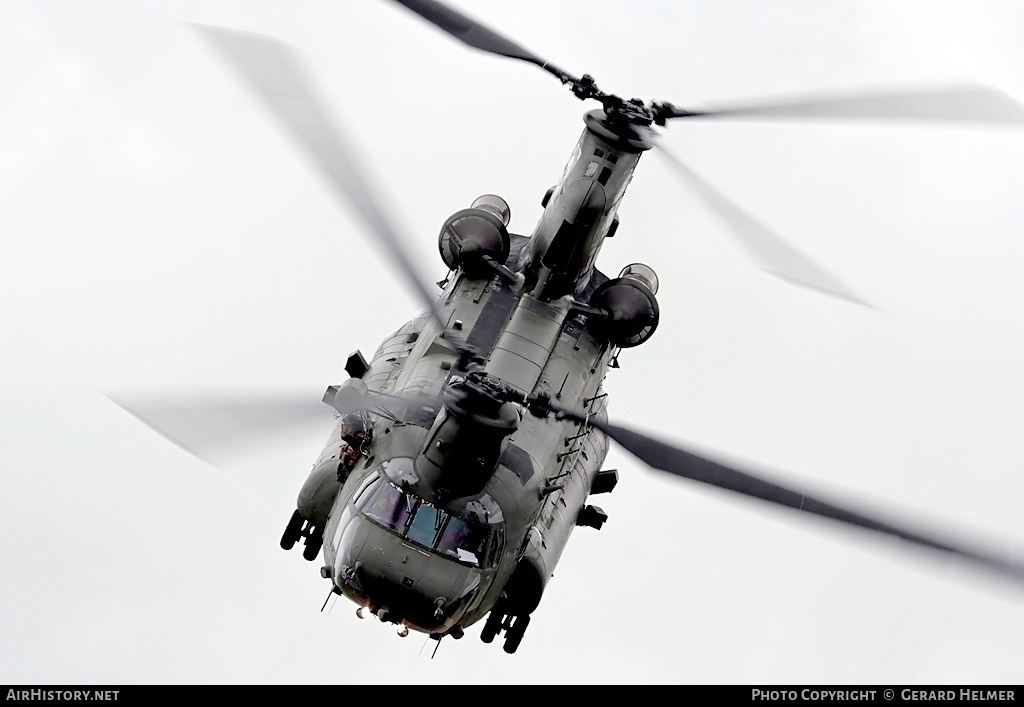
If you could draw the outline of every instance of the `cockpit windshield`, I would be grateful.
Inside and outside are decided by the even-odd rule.
[[[403,531],[412,512],[414,499],[388,483],[381,483],[369,497],[365,504],[361,509],[372,519],[392,530]]]
[[[428,504],[421,503],[407,533],[407,538],[418,544],[431,548],[436,544],[445,520],[445,514]]]
[[[487,536],[482,527],[476,528],[471,526],[461,519],[456,517],[451,517],[437,545],[438,552],[453,556],[463,561],[472,561],[479,557],[483,557],[487,546]]]
[[[481,566],[495,562],[500,555],[504,532],[493,532],[492,527],[473,520],[455,516],[411,494],[404,492],[384,479],[377,479],[376,488],[370,487],[367,493],[362,493],[357,502],[360,510],[372,520],[394,531],[414,543],[434,552],[473,566]]]

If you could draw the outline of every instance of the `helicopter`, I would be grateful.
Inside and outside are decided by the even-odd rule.
[[[622,351],[647,342],[659,324],[658,277],[647,265],[634,264],[609,279],[594,266],[603,240],[617,233],[616,208],[642,155],[656,146],[653,128],[676,120],[749,115],[845,113],[852,116],[904,111],[928,117],[949,107],[978,109],[966,118],[1004,120],[1018,115],[986,93],[863,97],[841,101],[687,111],[665,103],[649,104],[603,92],[589,76],[574,77],[437,2],[400,2],[446,31],[479,49],[536,64],[568,86],[577,97],[603,106],[586,114],[584,131],[559,182],[543,197],[544,215],[530,238],[507,232],[510,208],[499,196],[485,195],[443,223],[438,247],[449,272],[438,301],[354,172],[312,95],[276,43],[217,30],[203,30],[234,62],[317,164],[359,208],[427,309],[385,341],[369,361],[356,352],[346,363],[349,381],[329,388],[323,399],[338,417],[338,424],[305,485],[281,541],[287,550],[302,541],[305,559],[325,558],[321,573],[335,592],[355,600],[364,614],[436,637],[462,637],[465,628],[483,620],[482,638],[488,643],[504,632],[504,651],[515,653],[574,526],[600,528],[607,516],[588,497],[612,491],[618,475],[601,467],[611,439],[654,468],[950,553],[1019,579],[1021,567],[988,553],[882,522],[608,422],[602,383]],[[849,299],[859,299],[806,259],[776,247],[772,254],[783,276]]]

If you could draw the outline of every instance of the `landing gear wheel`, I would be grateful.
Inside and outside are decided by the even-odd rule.
[[[280,542],[282,549],[286,550],[290,550],[301,537],[301,533],[305,520],[298,510],[295,510],[285,529]]]
[[[528,626],[530,621],[530,615],[523,615],[516,617],[510,628],[506,630],[506,636],[503,649],[506,653],[512,654],[517,650]]]
[[[323,536],[321,531],[316,530],[312,532],[307,536],[303,553],[303,557],[308,561],[313,561],[318,555],[322,546],[323,540]]]
[[[486,620],[480,635],[481,640],[486,643],[491,643],[501,630],[502,622],[504,618],[504,614],[499,609],[495,608],[491,612]]]

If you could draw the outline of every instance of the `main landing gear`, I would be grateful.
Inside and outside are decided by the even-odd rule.
[[[501,630],[505,630],[505,638],[503,648],[505,652],[510,654],[515,653],[521,642],[530,621],[530,616],[526,614],[517,616],[505,615],[500,604],[494,607],[486,620],[481,633],[481,640],[486,643],[491,643]]]
[[[309,561],[316,559],[322,546],[323,540],[322,528],[316,528],[312,523],[308,521],[296,510],[293,514],[282,536],[280,544],[283,549],[290,550],[300,539],[304,538],[303,558]]]

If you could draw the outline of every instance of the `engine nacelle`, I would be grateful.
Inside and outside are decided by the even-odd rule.
[[[623,269],[618,278],[607,281],[598,287],[590,298],[589,304],[607,314],[602,317],[591,317],[589,323],[595,335],[608,340],[615,346],[622,348],[634,347],[648,340],[656,329],[659,319],[659,308],[655,297],[658,287],[658,279],[653,270],[646,265],[632,264]]]
[[[510,218],[510,211],[506,201],[494,195],[484,195],[475,200],[470,208],[457,212],[446,220],[439,235],[439,248],[442,259],[450,269],[461,268],[471,278],[487,276],[493,271],[484,264],[484,258],[503,266],[510,252],[510,238],[506,227]]]

